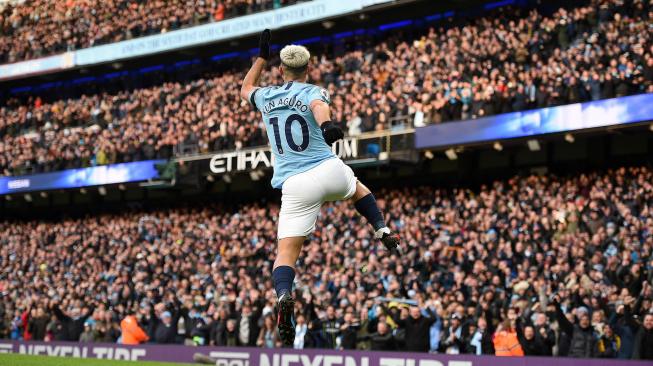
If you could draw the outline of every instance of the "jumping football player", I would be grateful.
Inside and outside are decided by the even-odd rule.
[[[281,340],[287,345],[292,345],[295,337],[294,314],[294,302],[291,291],[295,275],[294,267],[306,239],[315,229],[316,220],[323,202],[342,200],[352,200],[357,211],[374,227],[375,235],[391,253],[399,254],[400,237],[388,228],[374,197],[370,190],[357,180],[352,170],[332,152],[331,145],[344,137],[343,131],[330,121],[330,97],[327,90],[307,83],[310,53],[304,46],[288,45],[280,51],[280,71],[285,83],[278,86],[258,87],[259,78],[270,57],[270,30],[265,29],[259,39],[260,53],[243,81],[240,96],[261,112],[275,161],[272,187],[282,190],[282,200],[278,225],[278,250],[272,274],[278,301],[278,327]]]

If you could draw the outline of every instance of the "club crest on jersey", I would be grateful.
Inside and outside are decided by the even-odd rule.
[[[330,103],[330,97],[329,93],[326,89],[322,88],[320,89],[320,93],[327,103]]]

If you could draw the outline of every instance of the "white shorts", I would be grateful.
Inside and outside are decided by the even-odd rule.
[[[279,216],[278,233],[278,239],[290,237],[300,237],[310,235],[315,229],[315,225],[322,203],[330,201],[344,200],[354,196],[357,180],[351,168],[338,158],[332,158],[309,170],[292,176],[283,183],[282,190],[282,202]]]

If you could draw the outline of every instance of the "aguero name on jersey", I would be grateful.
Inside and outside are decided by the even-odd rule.
[[[249,100],[262,114],[271,148],[275,160],[273,177],[271,183],[274,188],[281,188],[287,178],[311,169],[326,160],[336,158],[329,145],[325,142],[320,127],[316,121],[310,108],[311,102],[318,99],[330,105],[329,93],[324,89],[310,84],[292,81],[279,86],[272,86],[255,89],[250,93]]]

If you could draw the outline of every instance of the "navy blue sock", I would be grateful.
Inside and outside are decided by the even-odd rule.
[[[377,231],[382,228],[386,226],[383,216],[376,202],[374,195],[371,193],[362,198],[355,202],[355,207],[358,212],[367,219],[368,223],[369,223],[373,226],[375,231]]]
[[[279,297],[285,292],[291,293],[292,289],[292,285],[295,277],[295,272],[293,268],[289,266],[279,266],[273,270],[272,275],[277,297]]]

